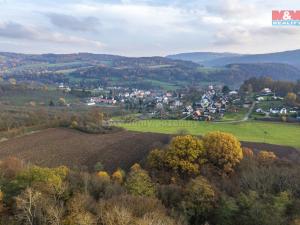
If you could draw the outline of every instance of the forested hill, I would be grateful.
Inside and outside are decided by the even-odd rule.
[[[225,84],[237,87],[245,80],[254,77],[268,76],[276,80],[283,80],[294,81],[300,79],[300,70],[295,66],[283,62],[277,63],[232,63],[217,67],[206,67],[194,62],[164,57],[127,57],[114,55],[82,53],[74,54],[52,54],[32,55],[12,53],[0,53],[0,78],[6,80],[13,78],[19,82],[28,81],[36,81],[40,83],[58,83],[62,82],[72,86],[78,86],[86,88],[102,85],[122,85],[134,87],[146,87],[150,88],[161,87],[174,88],[188,85],[214,83]],[[220,60],[225,60],[224,55],[203,54],[201,60],[209,59]],[[279,61],[280,57],[271,56]],[[245,56],[234,56],[233,58],[240,58]],[[294,62],[300,59],[295,57]]]
[[[230,53],[211,53],[203,52],[187,53],[183,53],[175,55],[168,56],[166,57],[184,60],[191,61],[202,64],[206,66],[224,66],[229,64],[242,63],[281,63],[293,65],[300,68],[300,50],[291,50],[293,51],[288,51],[272,53],[262,54],[241,54],[241,55]]]

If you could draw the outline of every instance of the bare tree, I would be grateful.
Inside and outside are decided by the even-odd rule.
[[[38,221],[37,214],[39,206],[39,202],[41,199],[41,193],[33,190],[34,189],[28,188],[23,192],[23,193],[16,198],[17,208],[19,211],[18,215],[17,213],[18,220],[22,221],[27,225],[34,225],[38,224]]]

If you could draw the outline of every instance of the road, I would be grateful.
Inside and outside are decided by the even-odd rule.
[[[248,111],[243,118],[244,119],[239,120],[227,121],[216,121],[213,123],[230,123],[228,124],[232,123],[235,123],[244,122],[248,121],[249,117],[253,111],[255,107],[256,102],[253,102]]]

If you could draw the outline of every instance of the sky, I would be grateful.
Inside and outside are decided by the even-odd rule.
[[[272,26],[271,13],[273,9],[281,9],[300,10],[300,0],[294,0],[83,0],[0,0],[0,51],[38,54],[43,53],[72,53],[83,52],[116,54],[128,56],[162,56],[175,53],[203,51],[218,52],[253,53],[261,53],[300,49],[300,26],[284,27]]]

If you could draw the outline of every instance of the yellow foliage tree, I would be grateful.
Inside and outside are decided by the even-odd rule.
[[[136,163],[129,169],[134,172],[138,171],[142,169],[140,165],[141,164]]]
[[[150,167],[158,169],[166,168],[171,170],[182,177],[185,178],[191,175],[196,175],[199,173],[200,167],[204,162],[203,158],[204,150],[202,141],[197,138],[190,135],[184,136],[178,136],[172,139],[171,143],[165,151],[161,150],[154,150],[149,154],[148,159],[148,163]]]
[[[109,182],[110,181],[110,177],[108,173],[105,171],[99,171],[97,174],[97,175],[101,180]]]
[[[142,169],[137,169],[139,170],[131,170],[129,174],[127,180],[126,178],[125,186],[128,192],[129,193],[133,195],[148,196],[154,196],[156,191],[155,186],[150,177],[147,171],[146,171]]]
[[[277,157],[274,152],[266,151],[260,151],[257,156],[257,158],[260,162],[265,163],[271,162],[277,159]]]
[[[211,132],[204,136],[203,141],[207,159],[209,163],[213,164],[213,165],[227,173],[232,172],[234,168],[240,161],[243,157],[243,153],[242,150],[241,145],[237,138],[231,134],[227,133],[219,132]]]
[[[121,184],[121,182],[122,184],[124,179],[122,171],[119,169],[115,171],[112,175],[112,180],[116,182]]]

